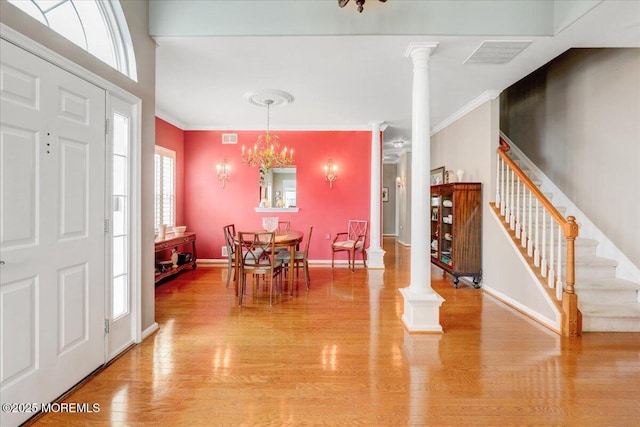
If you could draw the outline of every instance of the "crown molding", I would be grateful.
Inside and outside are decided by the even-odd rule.
[[[371,132],[371,126],[367,125],[350,126],[340,125],[306,125],[302,126],[298,125],[286,126],[274,127],[270,126],[270,132],[289,131],[364,131]],[[236,131],[263,131],[266,129],[262,126],[253,126],[253,127],[240,124],[220,126],[189,124],[190,125],[185,124],[181,129],[187,131],[227,131],[231,130]]]
[[[171,115],[157,108],[156,107],[155,116],[163,120],[184,131],[184,130],[188,130],[187,128],[187,124],[178,119]]]
[[[500,95],[501,91],[497,90],[490,90],[483,93],[475,99],[470,102],[463,107],[459,110],[448,117],[437,125],[432,128],[431,133],[432,136],[445,128],[461,118],[486,102],[495,99]]]

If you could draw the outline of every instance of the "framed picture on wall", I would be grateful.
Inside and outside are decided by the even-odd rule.
[[[382,201],[384,202],[388,202],[389,200],[389,187],[383,187],[382,190]]]
[[[431,170],[430,177],[430,184],[433,185],[439,185],[444,183],[444,179],[445,167],[443,166],[438,168]]]

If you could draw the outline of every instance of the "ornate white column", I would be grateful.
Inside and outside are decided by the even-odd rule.
[[[372,128],[371,145],[371,183],[369,237],[369,246],[367,253],[368,268],[373,269],[384,269],[384,256],[385,252],[381,246],[381,145],[381,138],[380,133],[386,125],[382,122],[370,122]]]
[[[404,312],[402,319],[409,332],[442,332],[439,317],[439,308],[444,299],[433,291],[431,287],[430,238],[430,123],[429,92],[429,78],[428,67],[430,54],[437,48],[437,43],[411,43],[404,56],[411,57],[413,65],[412,116],[412,159],[411,182],[411,266],[409,287],[399,289],[404,298]]]

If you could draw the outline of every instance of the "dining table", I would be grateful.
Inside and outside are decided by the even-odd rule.
[[[274,233],[274,246],[277,248],[285,247],[289,250],[290,256],[290,261],[288,267],[288,285],[291,292],[293,295],[294,275],[295,264],[293,261],[295,257],[295,251],[302,241],[304,236],[304,232],[297,230],[281,230],[283,231],[276,230]],[[236,293],[238,292],[239,286],[239,279],[241,272],[241,247],[239,237],[239,232],[234,237],[234,241],[236,246],[235,255],[235,283]],[[265,230],[259,230],[255,231],[242,231],[242,233],[256,233],[265,232]]]

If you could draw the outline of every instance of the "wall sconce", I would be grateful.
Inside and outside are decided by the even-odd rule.
[[[396,179],[396,186],[399,188],[404,188],[405,184],[405,180],[403,176],[402,179],[399,175]]]
[[[329,159],[325,165],[324,168],[325,175],[325,179],[329,182],[330,188],[332,188],[333,183],[337,178],[337,172],[338,168],[336,164],[330,159]]]
[[[222,188],[224,189],[226,185],[226,182],[229,178],[230,170],[230,166],[226,163],[226,159],[223,159],[222,162],[221,162],[216,165],[217,177],[222,183]]]

